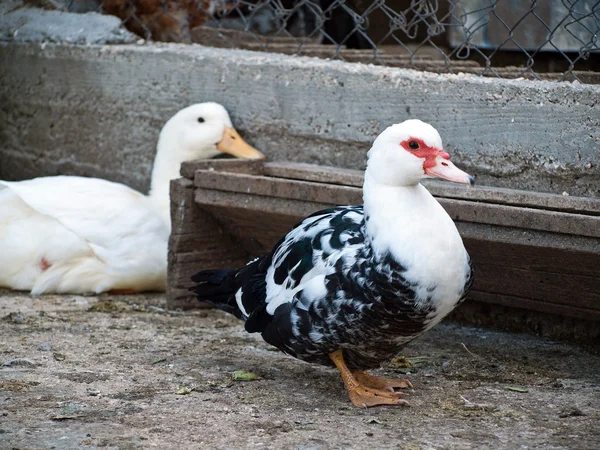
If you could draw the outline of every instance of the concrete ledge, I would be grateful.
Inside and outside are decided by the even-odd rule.
[[[24,42],[30,41],[37,42],[59,42],[73,44],[124,44],[137,42],[140,38],[121,27],[121,21],[118,17],[91,12],[84,14],[69,13],[61,11],[51,11],[35,8],[21,8],[6,13],[0,16],[0,40],[16,40]]]
[[[247,139],[274,159],[319,163],[352,168],[364,168],[365,153],[374,137],[388,125],[409,118],[421,118],[437,127],[452,158],[475,175],[480,184],[589,196],[600,196],[600,86],[485,78],[468,75],[439,75],[408,70],[232,50],[215,49],[194,45],[163,44],[116,46],[68,46],[12,42],[0,44],[0,178],[13,179],[60,173],[78,173],[122,181],[143,190],[148,184],[156,137],[163,122],[176,110],[191,103],[210,100],[224,104],[232,114],[233,121]]]

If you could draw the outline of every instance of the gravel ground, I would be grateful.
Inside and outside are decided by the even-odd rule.
[[[334,369],[302,363],[273,349],[257,336],[245,333],[239,321],[216,310],[165,311],[165,296],[45,296],[40,298],[0,291],[0,448],[113,448],[326,449],[335,448],[462,449],[503,448],[584,449],[600,448],[600,356],[582,348],[522,334],[504,333],[443,323],[409,346],[393,366],[375,371],[381,375],[409,378],[415,386],[406,393],[411,407],[353,408]],[[245,374],[235,371],[248,371],[259,378],[252,381],[237,380]]]

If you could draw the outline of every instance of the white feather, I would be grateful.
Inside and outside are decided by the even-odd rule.
[[[365,210],[369,210],[369,220],[366,226],[367,232],[372,238],[371,244],[375,252],[391,252],[395,260],[408,270],[402,276],[416,283],[416,297],[422,301],[414,307],[426,307],[425,302],[436,305],[436,316],[431,319],[430,326],[434,325],[453,309],[464,288],[465,277],[469,270],[468,257],[461,238],[453,222],[444,209],[421,184],[410,186],[390,186],[378,184],[370,176],[366,176],[364,194]],[[402,205],[402,208],[391,208],[392,204]],[[436,287],[431,293],[426,290]]]
[[[244,318],[248,318],[248,314],[243,304],[242,299],[242,293],[243,293],[242,289],[240,289],[236,292],[235,296],[236,302],[238,307],[242,313]]]

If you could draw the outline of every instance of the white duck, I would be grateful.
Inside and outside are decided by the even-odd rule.
[[[214,157],[221,152],[244,158],[264,158],[263,154],[246,143],[233,128],[228,114],[224,107],[215,103],[203,103],[190,106],[178,112],[164,126],[160,134],[153,168],[150,194],[146,196],[124,185],[100,179],[71,176],[44,177],[20,182],[0,181],[0,286],[20,290],[29,290],[32,294],[53,293],[80,293],[164,291],[166,287],[167,269],[167,245],[170,232],[169,193],[169,181],[178,177],[181,163],[189,160]]]

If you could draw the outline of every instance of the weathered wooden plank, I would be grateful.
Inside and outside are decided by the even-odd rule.
[[[556,305],[565,305],[600,310],[600,284],[599,280],[600,252],[593,253],[537,246],[535,241],[527,243],[505,243],[493,242],[483,239],[464,239],[465,245],[475,265],[476,275],[474,289],[492,294],[526,298]]]
[[[179,179],[171,182],[171,209],[172,231],[169,241],[167,304],[170,309],[199,307],[188,289],[192,285],[191,276],[199,270],[215,267],[231,266],[236,267],[245,263],[248,258],[247,253],[231,239],[230,235],[224,231],[221,225],[205,211],[199,208],[194,198],[195,194],[193,184],[189,179]]]
[[[200,207],[205,208],[209,206],[213,206],[225,208],[242,208],[249,211],[255,210],[265,212],[265,218],[271,215],[284,215],[294,217],[305,217],[316,211],[334,206],[332,203],[323,203],[306,200],[301,200],[285,198],[257,196],[249,193],[230,192],[210,189],[196,188],[196,201]]]
[[[545,301],[534,300],[527,298],[479,291],[474,289],[470,294],[468,302],[479,302],[500,305],[518,309],[535,311],[580,319],[600,321],[600,310],[583,308],[576,304],[566,305],[551,304]]]
[[[198,188],[196,192],[196,200],[202,208],[218,220],[245,250],[251,255],[257,256],[270,251],[275,243],[300,220],[316,211],[329,207],[331,205],[290,199],[269,198]]]
[[[503,245],[513,245],[520,244],[540,248],[563,249],[575,252],[590,253],[600,253],[600,239],[581,236],[551,233],[546,231],[510,228],[494,225],[487,225],[483,227],[476,223],[457,221],[456,225],[464,239],[480,240]],[[322,203],[284,198],[256,196],[252,194],[197,188],[197,195],[196,200],[202,207],[227,208],[243,208],[247,211],[261,211],[263,220],[272,215],[290,216],[298,220],[311,214],[316,211],[340,204],[336,202]]]
[[[502,247],[507,248],[511,246],[520,245],[527,247],[533,247],[536,253],[540,250],[564,250],[576,253],[587,254],[600,254],[600,239],[582,236],[555,233],[539,230],[513,228],[494,225],[484,225],[468,222],[454,221],[461,235],[465,241],[469,239],[488,242],[492,245],[498,244]],[[589,268],[592,270],[598,270],[595,268]],[[495,247],[493,251],[497,251]]]
[[[525,308],[532,301],[539,308],[546,304],[546,310],[572,315],[573,311],[589,310],[594,311],[600,310],[600,290],[598,286],[600,259],[600,240],[587,237],[560,235],[545,231],[524,230],[495,225],[482,227],[476,224],[459,222],[458,227],[475,264],[476,276],[475,291],[491,298],[496,296],[506,305],[509,298],[513,303],[522,296],[529,301],[520,305]],[[199,188],[197,192],[197,201],[216,218],[252,257],[266,253],[296,223],[311,212],[331,206],[325,203],[315,203],[296,199],[261,196],[250,193],[232,192]]]
[[[205,209],[222,223],[226,223],[226,228],[245,251],[252,257],[261,256],[271,251],[274,245],[291,229],[299,222],[297,215],[273,214],[265,215],[264,211],[260,210],[252,210],[241,208],[230,207],[226,209],[219,207],[208,207]],[[268,225],[265,224],[265,220],[268,220]]]
[[[576,212],[587,215],[600,215],[600,199],[560,195],[545,193],[476,185],[472,187],[436,180],[425,180],[424,184],[433,195],[437,197],[482,201],[501,204],[569,212]],[[264,163],[264,174],[274,177],[358,187],[362,187],[364,175],[364,171],[302,163],[286,162],[277,162]]]
[[[259,196],[285,198],[300,200],[310,199],[311,202],[330,204],[351,204],[362,203],[362,190],[354,187],[335,185],[331,185],[324,188],[323,184],[305,181],[276,178],[259,175],[251,175],[230,173],[214,172],[199,170],[195,173],[194,183],[196,187],[224,190],[222,191],[246,193]]]
[[[472,299],[506,306],[588,319],[600,320],[600,206],[600,200],[485,187],[467,188],[447,183],[433,183],[427,186],[455,221],[475,265],[476,279]],[[300,220],[315,211],[340,204],[357,204],[362,202],[362,171],[284,162],[257,162],[248,170],[243,163],[230,166],[195,166],[194,182],[196,203],[213,218],[249,258],[264,254]],[[198,269],[195,256],[182,255],[178,260],[179,265],[188,265],[189,274]],[[216,264],[225,264],[221,250],[208,248],[206,255]],[[182,234],[179,239],[185,239],[196,248],[207,244],[191,235],[186,237]]]
[[[436,197],[475,201],[527,208],[543,209],[551,211],[566,212],[571,212],[583,215],[600,215],[600,199],[596,198],[579,197],[518,190],[485,186],[479,186],[469,187],[453,183],[431,180],[427,180],[424,184],[431,193]]]
[[[532,300],[544,301],[549,304],[571,305],[576,304],[579,308],[600,309],[600,291],[597,277],[558,273],[556,266],[549,264],[541,270],[533,270],[526,266],[520,265],[516,267],[511,267],[485,263],[477,259],[479,252],[476,245],[470,245],[468,250],[476,264],[477,274],[474,289],[490,293],[526,298]],[[597,257],[591,260],[597,264],[600,262],[600,258]],[[505,250],[506,254],[511,251]],[[499,260],[501,255],[497,255]]]
[[[579,214],[523,208],[514,206],[491,204],[461,200],[439,198],[438,200],[448,213],[455,221],[459,220],[469,222],[543,231],[548,231],[579,236],[600,237],[600,216],[588,216]]]
[[[454,220],[519,228],[540,230],[568,234],[595,237],[600,237],[600,216],[592,216],[564,212],[540,210],[507,205],[493,204],[445,198],[438,198],[440,203]],[[354,187],[335,185],[329,185],[325,189],[322,183],[276,178],[260,175],[214,172],[198,170],[195,175],[195,186],[209,188],[217,186],[223,191],[236,192],[243,192],[254,195],[269,197],[289,198],[298,200],[309,199],[315,202],[335,205],[356,204],[362,203],[362,191]]]
[[[264,161],[257,159],[237,159],[219,158],[217,159],[196,160],[183,162],[180,169],[181,176],[187,179],[193,180],[196,170],[205,170],[218,171],[230,173],[262,174]]]
[[[550,271],[548,266],[556,266],[556,272],[591,277],[600,277],[599,261],[600,243],[599,239],[503,227],[495,225],[482,227],[472,223],[457,222],[457,226],[467,246],[477,245],[480,249],[477,256],[478,260],[489,264],[512,267],[521,265],[536,270]],[[235,230],[234,234],[242,240],[253,238],[265,243],[259,250],[265,252],[294,225],[308,215],[333,205],[270,197],[259,197],[246,194],[198,189],[197,199],[203,207],[223,223],[230,224],[228,230]]]
[[[521,230],[515,229],[513,233],[503,227],[496,227],[488,232],[486,226],[485,232],[473,233],[475,227],[464,227],[458,224],[465,246],[477,251],[470,256],[478,263],[495,266],[499,272],[506,268],[524,267],[534,271],[563,276],[581,276],[594,279],[599,292],[600,290],[600,243],[598,239],[585,238],[577,239],[565,235],[561,236],[551,233],[536,234],[537,239],[532,239],[531,234],[523,236]],[[500,232],[504,235],[500,240],[495,238]],[[556,241],[561,237],[563,241],[556,245]]]
[[[299,180],[358,187],[362,187],[364,175],[364,171],[312,164],[289,162],[278,162],[265,162],[263,171],[264,175],[273,177]]]

